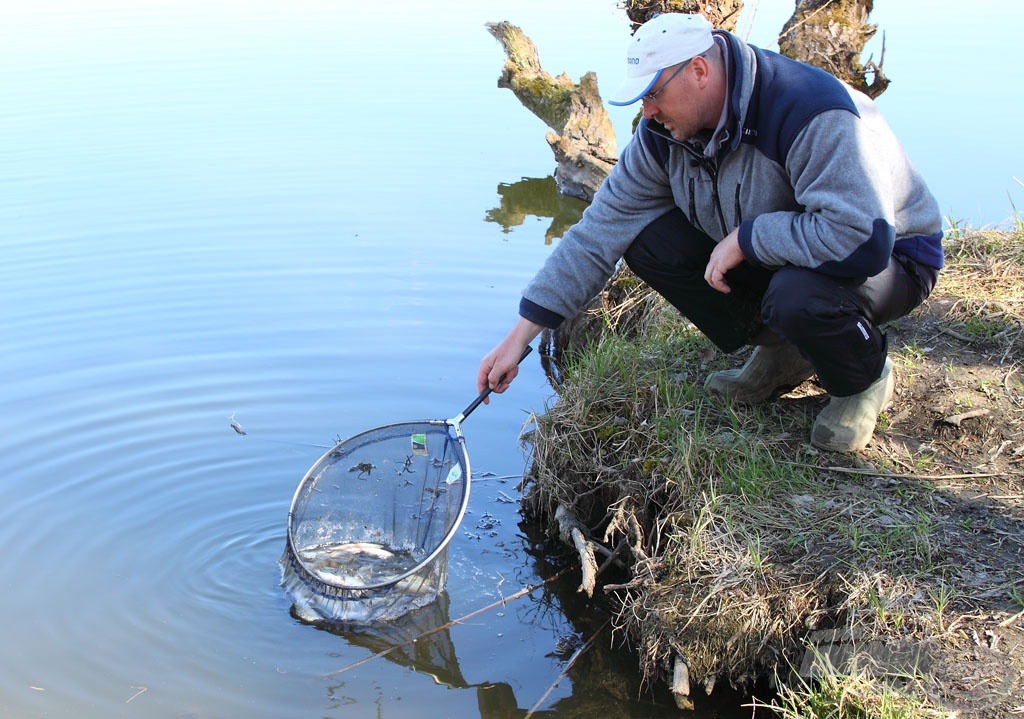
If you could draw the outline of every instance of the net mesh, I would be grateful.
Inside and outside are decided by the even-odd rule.
[[[349,438],[325,454],[308,472],[296,490],[289,516],[288,544],[281,562],[283,582],[301,619],[364,622],[392,619],[434,600],[444,587],[447,574],[447,546],[466,510],[470,470],[464,440],[457,426],[447,421],[423,421],[387,425]]]

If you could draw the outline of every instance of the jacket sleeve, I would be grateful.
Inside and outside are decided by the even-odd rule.
[[[819,114],[806,125],[796,138],[785,160],[785,168],[802,211],[768,212],[740,225],[740,244],[746,258],[755,264],[767,267],[790,265],[810,268],[829,275],[848,277],[867,277],[878,273],[888,265],[896,235],[895,225],[894,192],[890,162],[903,158],[902,151],[886,127],[877,125],[849,111],[837,109]]]
[[[674,206],[667,173],[641,140],[637,132],[621,154],[618,162],[601,186],[579,222],[567,231],[538,272],[524,290],[520,310],[520,315],[546,326],[554,327],[563,319],[574,316],[584,305],[601,291],[628,247],[645,227]]]

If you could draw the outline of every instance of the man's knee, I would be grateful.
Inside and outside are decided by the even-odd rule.
[[[842,314],[839,289],[835,279],[804,268],[784,267],[775,273],[765,293],[762,305],[762,321],[774,332],[790,341],[795,341],[802,337],[820,334],[824,325],[829,325]]]

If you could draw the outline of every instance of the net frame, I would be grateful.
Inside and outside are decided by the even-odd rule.
[[[454,536],[468,508],[472,469],[461,424],[457,419],[423,420],[395,423],[371,429],[343,440],[329,450],[309,469],[296,489],[288,515],[288,547],[293,565],[321,590],[364,591],[384,589],[416,575],[441,556]],[[314,493],[324,494],[327,481],[335,489],[344,482],[346,491],[337,488],[337,497],[328,492],[320,501],[335,526],[318,528],[320,545],[333,542],[374,543],[384,537],[384,545],[395,544],[395,525],[390,534],[382,527],[367,526],[365,508],[338,507],[338,497],[351,498],[373,483],[391,485],[393,512],[395,502],[394,495],[410,496],[420,494],[429,498],[425,506],[420,499],[420,516],[414,525],[417,537],[410,547],[408,531],[399,532],[405,545],[399,548],[411,551],[415,560],[408,568],[366,581],[340,579],[318,570],[303,558],[309,546],[309,530],[299,530]],[[414,455],[405,460],[406,469],[398,469],[395,461],[377,458],[384,466],[378,467],[365,460],[367,449],[385,443],[423,435],[427,447],[422,455],[415,457],[421,467],[429,467],[418,484],[406,479],[406,471]],[[428,448],[444,435],[440,454]],[[400,483],[413,488],[407,492],[394,486]],[[398,500],[405,510],[411,508],[411,502]],[[344,522],[353,517],[359,526]],[[435,522],[443,522],[442,531],[436,528]],[[455,502],[451,501],[453,493],[459,494]],[[381,476],[372,476],[379,468]]]
[[[461,424],[493,391],[487,386],[459,415],[451,419],[422,420],[384,425],[345,439],[326,452],[309,470],[296,488],[289,511],[286,548],[279,562],[282,575],[281,583],[292,597],[294,611],[300,619],[315,622],[323,620],[334,623],[355,624],[397,619],[410,611],[434,602],[443,591],[447,577],[447,548],[467,512],[472,474],[470,460]],[[367,582],[347,583],[327,574],[316,572],[302,557],[295,528],[306,498],[315,490],[323,472],[365,445],[379,443],[379,435],[400,431],[399,436],[407,436],[412,425],[445,434],[447,439],[442,457],[448,457],[448,448],[453,448],[454,460],[445,476],[443,493],[438,481],[442,473],[436,473],[433,498],[453,494],[457,485],[460,499],[453,505],[449,502],[446,509],[442,534],[414,564],[395,574]],[[416,438],[411,438],[412,452],[396,475],[401,476],[414,457],[419,456]],[[349,472],[372,473],[377,467],[371,462],[349,466]],[[371,550],[378,534],[351,537]],[[527,345],[519,359],[520,364],[530,353],[533,348]],[[424,510],[431,515],[427,527],[433,522],[433,503]],[[424,455],[429,458],[432,452],[424,446]],[[395,471],[399,463],[393,462],[391,469]],[[436,536],[428,530],[423,536]],[[440,470],[446,465],[442,458]],[[457,463],[459,472],[453,475]]]

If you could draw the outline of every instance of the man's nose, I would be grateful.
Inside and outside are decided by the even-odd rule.
[[[645,119],[649,120],[653,119],[656,114],[656,110],[657,106],[656,102],[649,101],[646,99],[642,99],[642,112]]]

